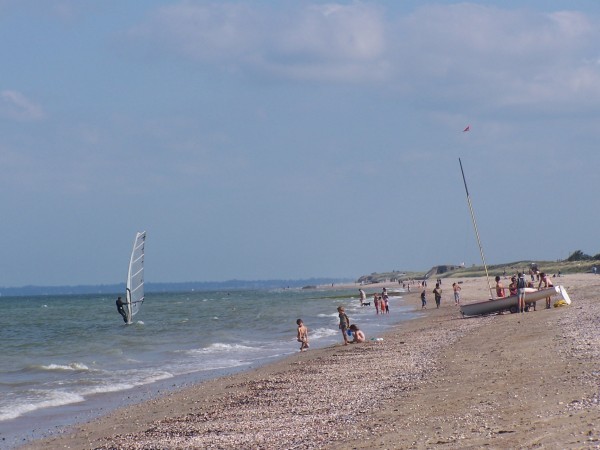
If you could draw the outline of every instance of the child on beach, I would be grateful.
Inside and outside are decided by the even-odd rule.
[[[421,293],[421,295],[422,309],[426,309],[426,290],[424,286]]]
[[[455,305],[458,306],[460,301],[460,294],[461,288],[459,284],[457,283],[453,283],[453,286],[452,284],[454,295]]]
[[[348,328],[350,329],[352,333],[353,339],[351,343],[362,343],[366,341],[366,337],[364,333],[359,329],[357,325],[353,324]]]
[[[340,305],[337,309],[337,310],[339,314],[339,329],[341,330],[343,337],[344,341],[344,345],[348,345],[348,336],[347,331],[350,325],[348,316],[345,313],[344,307]]]
[[[298,319],[296,323],[297,323],[298,327],[297,334],[297,341],[301,343],[300,350],[300,351],[304,351],[304,350],[309,348],[308,339],[308,329],[303,323],[302,319]]]

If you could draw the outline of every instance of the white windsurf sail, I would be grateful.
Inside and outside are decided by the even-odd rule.
[[[144,252],[146,232],[137,232],[130,260],[126,286],[126,303],[125,307],[127,314],[127,323],[131,325],[133,316],[138,312],[144,300]]]

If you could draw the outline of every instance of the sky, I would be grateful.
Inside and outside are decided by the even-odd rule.
[[[577,249],[592,255],[599,253],[597,192],[594,186],[600,164],[600,1],[350,1],[40,0],[0,0],[0,286],[106,284],[124,282],[135,231],[147,230],[146,281],[159,282],[288,279],[318,277],[356,278],[367,273],[397,270],[426,270],[437,264],[481,264],[459,164],[461,158],[487,264],[564,259]]]

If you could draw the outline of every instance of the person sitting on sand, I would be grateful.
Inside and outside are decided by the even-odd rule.
[[[309,348],[308,337],[308,329],[303,323],[302,319],[298,319],[296,323],[297,323],[298,327],[297,334],[297,341],[301,343],[300,350],[300,351],[304,351],[304,350]]]
[[[344,341],[344,345],[348,345],[348,336],[347,331],[350,325],[348,316],[345,313],[344,307],[340,305],[337,309],[337,310],[339,314],[339,329],[341,330],[343,337]]]
[[[366,337],[364,333],[359,329],[357,325],[353,324],[348,328],[350,329],[352,333],[353,339],[351,343],[362,343],[366,341]]]

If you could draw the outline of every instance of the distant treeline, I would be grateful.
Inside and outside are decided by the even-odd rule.
[[[308,279],[286,280],[232,280],[217,282],[189,282],[167,283],[146,283],[145,288],[146,293],[181,292],[225,290],[299,288],[309,285],[321,285],[353,282],[353,279],[312,278]],[[56,295],[121,294],[125,291],[125,283],[121,284],[99,285],[55,286],[29,286],[0,288],[0,296],[35,296],[42,295],[52,296]]]
[[[583,261],[600,260],[600,253],[593,256],[588,255],[583,252],[584,251],[578,250],[574,252],[567,258],[567,261],[572,262],[579,261]]]

